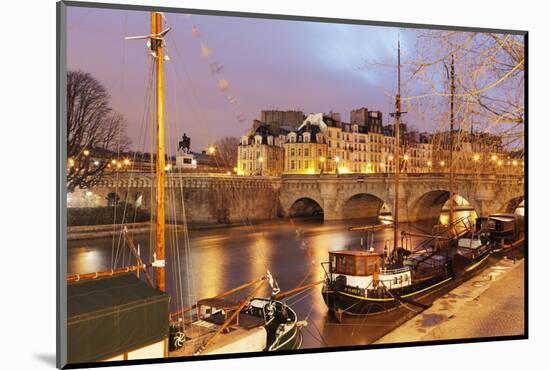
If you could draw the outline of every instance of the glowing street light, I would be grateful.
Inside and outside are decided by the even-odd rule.
[[[232,172],[228,171],[226,173],[228,176],[232,174],[230,173]]]
[[[432,166],[432,162],[430,161],[428,161],[427,164],[428,167],[431,167]]]
[[[123,163],[125,163],[123,164],[127,166],[130,165],[130,160],[128,159],[124,159]]]
[[[513,166],[517,166],[517,162],[515,159],[512,163]]]
[[[85,156],[89,156],[90,152],[89,150],[85,149],[83,152],[83,153]]]
[[[339,156],[335,156],[335,161],[338,162],[340,161],[340,157]]]
[[[94,163],[95,166],[99,166],[100,162],[97,160],[95,160]]]
[[[499,165],[497,166],[502,166],[503,163],[501,159],[500,162],[499,160],[497,164]]]
[[[116,165],[117,163],[117,162],[114,158],[111,162],[111,164]]]
[[[216,149],[214,146],[209,146],[208,148],[208,152],[211,156],[212,155],[215,153]]]
[[[409,156],[405,154],[403,158],[406,162],[407,161],[409,160]]]
[[[171,164],[167,164],[165,167],[165,171],[170,171],[171,169]]]
[[[442,160],[440,163],[440,167],[441,165],[443,167],[445,164],[444,160],[443,162]]]
[[[499,158],[495,155],[492,155],[491,160],[493,161],[495,161]]]
[[[320,162],[323,163],[325,162],[325,159],[322,155],[320,158]]]
[[[479,162],[480,157],[477,153],[475,156],[474,154],[473,160],[477,162],[478,160]]]
[[[260,163],[263,162],[263,158],[261,157],[258,159]]]
[[[70,158],[68,161],[69,167],[73,167],[75,163],[74,160],[75,159]]]

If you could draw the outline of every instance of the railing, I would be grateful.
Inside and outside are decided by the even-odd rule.
[[[408,267],[401,267],[403,268],[389,269],[383,269],[382,272],[384,274],[397,274],[410,271],[410,268]]]

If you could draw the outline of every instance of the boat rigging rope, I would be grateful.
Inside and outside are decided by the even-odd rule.
[[[116,176],[115,194],[114,199],[113,222],[112,246],[111,257],[111,269],[115,268],[116,262],[116,258],[114,254],[114,249],[116,229],[116,223],[118,199],[118,189],[119,171],[117,171]],[[121,75],[121,82],[119,88],[121,96],[124,92],[125,80],[126,58],[124,37],[126,32],[127,18],[128,13],[126,10],[125,15],[123,33],[121,37],[122,42],[122,46],[121,50],[122,52]],[[120,149],[122,129],[118,129],[117,160],[120,156]]]
[[[147,126],[147,117],[149,112],[152,112],[151,108],[152,89],[154,69],[152,67],[152,62],[150,59],[148,65],[149,76],[144,97],[143,111],[138,140],[138,147],[144,147],[145,145]],[[139,152],[135,151],[131,161],[131,171],[127,182],[125,202],[123,213],[120,226],[120,233],[113,264],[113,266],[117,266],[118,258],[120,252],[125,243],[124,239],[121,240],[122,236],[122,232],[126,224],[126,216],[129,196],[131,192],[131,183],[134,175],[133,173],[133,169],[135,165],[138,153]],[[137,215],[137,206],[134,215],[134,223]],[[117,170],[117,188],[118,186],[118,175],[120,171]],[[118,198],[118,189],[114,192]],[[116,232],[113,233],[113,243]],[[152,256],[152,253],[148,254]],[[124,254],[124,249],[122,251]],[[151,216],[152,218],[152,211]]]

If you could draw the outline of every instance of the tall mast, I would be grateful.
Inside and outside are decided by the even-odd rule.
[[[454,200],[455,196],[454,191],[454,165],[453,161],[454,141],[454,108],[455,84],[454,53],[451,56],[451,66],[450,77],[451,83],[450,90],[450,157],[449,186],[450,199],[449,216],[449,225],[453,225],[454,221]]]
[[[164,265],[165,253],[165,147],[164,122],[164,80],[163,61],[164,63],[163,41],[162,37],[153,37],[151,39],[151,48],[155,59],[156,71],[156,128],[157,138],[156,169],[156,184],[157,188],[156,197],[156,246],[155,250],[156,258],[156,280],[158,289],[165,292],[165,269]],[[162,30],[162,14],[158,12],[151,12],[151,35],[161,35]]]
[[[394,250],[398,249],[399,233],[398,227],[399,219],[399,186],[400,164],[400,139],[401,109],[400,89],[401,85],[400,70],[400,42],[398,38],[397,71],[397,91],[395,103],[395,111],[393,114],[395,118],[394,123],[395,144],[394,149],[394,178],[395,182],[394,195],[394,212],[393,216],[394,224]]]

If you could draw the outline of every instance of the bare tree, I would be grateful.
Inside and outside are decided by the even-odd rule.
[[[222,165],[228,169],[228,171],[232,171],[235,166],[236,168],[237,162],[239,138],[235,137],[224,137],[215,143],[216,150],[215,155],[220,161],[219,165]]]
[[[456,71],[456,96],[458,125],[466,130],[475,128],[485,132],[491,132],[502,136],[506,145],[518,148],[523,146],[524,118],[524,95],[525,47],[523,37],[519,35],[449,31],[417,31],[416,56],[408,61],[410,84],[409,96],[403,99],[412,106],[421,107],[424,111],[440,113],[440,122],[448,122],[448,108],[444,103],[449,97],[448,66],[453,55]]]
[[[124,151],[129,145],[129,140],[125,133],[126,122],[123,116],[113,111],[109,104],[110,96],[100,82],[87,72],[79,71],[69,71],[67,77],[67,155],[68,159],[67,182],[67,189],[70,193],[76,188],[88,188],[99,182],[108,166],[108,161],[102,160],[97,160],[97,157],[108,153]]]

